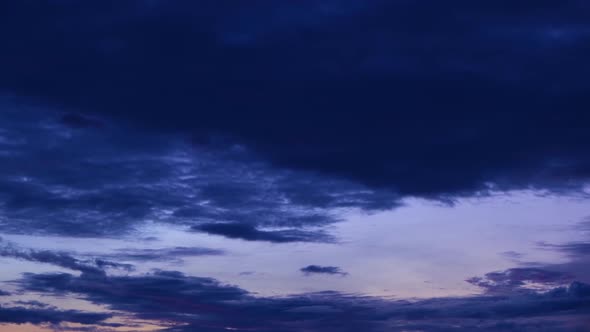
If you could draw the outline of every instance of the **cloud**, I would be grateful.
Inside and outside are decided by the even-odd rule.
[[[323,242],[330,241],[330,237],[320,232],[308,232],[295,229],[288,230],[266,231],[257,229],[255,226],[246,224],[236,223],[207,223],[192,227],[193,230],[214,235],[220,235],[229,238],[236,239],[240,239],[248,241],[264,241],[277,243],[300,242],[310,242],[321,241]]]
[[[12,295],[8,292],[1,290],[0,291],[0,296],[9,296]]]
[[[105,269],[108,268],[120,269],[130,271],[135,268],[129,264],[123,264],[101,259],[84,260],[80,260],[65,252],[58,252],[46,250],[21,249],[9,243],[0,246],[0,257],[6,257],[24,260],[34,262],[45,263],[72,270],[81,272],[86,274],[99,275],[105,275]],[[0,243],[2,243],[1,238]]]
[[[545,248],[551,249],[563,252],[569,255],[570,257],[575,258],[586,257],[590,257],[590,242],[571,242],[564,244],[552,244],[542,243],[541,246]]]
[[[508,269],[509,270],[491,272],[482,277],[469,278],[467,282],[480,287],[488,294],[504,294],[518,292],[527,293],[546,290],[565,285],[575,280],[586,283],[590,282],[590,247],[587,239],[590,234],[585,234],[581,241],[554,244],[542,242],[538,244],[541,249],[555,251],[566,255],[567,260],[560,263],[526,262],[521,261],[521,255],[513,252],[504,252],[505,256],[518,261],[520,267]],[[572,229],[584,231],[587,226],[585,221],[575,224]]]
[[[348,273],[342,271],[339,267],[331,266],[326,266],[310,265],[300,269],[301,272],[308,276],[312,274],[322,274],[337,275],[346,276]]]
[[[275,298],[271,297],[257,297],[237,287],[222,284],[213,279],[187,276],[179,272],[167,271],[156,271],[147,275],[95,277],[91,275],[74,276],[69,274],[25,274],[19,284],[24,290],[52,294],[75,293],[94,303],[107,306],[113,310],[129,313],[140,319],[164,321],[178,325],[169,331],[221,331],[229,329],[241,330],[306,331],[400,331],[419,326],[431,326],[426,330],[441,331],[468,331],[481,328],[496,331],[521,329],[525,331],[533,325],[548,326],[548,320],[554,324],[555,331],[570,331],[570,323],[583,321],[590,309],[590,285],[575,282],[566,287],[556,287],[545,293],[529,292],[510,292],[499,295],[476,296],[459,298],[441,298],[410,301],[392,300],[341,294],[336,292],[324,292]]]
[[[495,294],[512,293],[518,291],[532,292],[538,287],[542,287],[551,289],[572,282],[575,277],[562,272],[538,268],[513,268],[503,271],[499,271],[487,273],[484,277],[474,277],[467,280],[467,282],[480,287],[484,289],[486,293]]]
[[[557,244],[542,242],[537,244],[542,249],[558,252],[565,255],[567,259],[564,263],[542,264],[536,263],[537,266],[555,271],[558,271],[575,276],[576,279],[586,282],[590,282],[590,233],[587,232],[588,228],[588,223],[585,221],[575,225],[574,229],[582,232],[583,236],[581,240]]]
[[[53,307],[51,306],[42,302],[34,300],[30,300],[28,301],[14,301],[13,303],[21,306],[34,307],[40,308],[44,308]]]
[[[225,253],[223,250],[197,247],[174,247],[172,248],[150,249],[119,249],[115,254],[109,255],[102,255],[111,258],[126,261],[157,261],[176,260],[182,257],[204,256],[215,255],[222,255]]]
[[[44,108],[51,106],[86,114],[67,123],[91,123],[81,118],[112,118],[156,135],[173,132],[189,135],[197,144],[210,146],[242,144],[277,167],[305,171],[391,191],[401,196],[440,198],[484,193],[491,188],[501,190],[531,188],[556,191],[577,190],[590,178],[587,78],[590,72],[583,59],[589,58],[590,25],[582,13],[587,9],[584,1],[537,2],[528,5],[500,2],[494,4],[460,0],[451,5],[432,0],[419,3],[404,1],[324,1],[295,5],[266,0],[251,4],[199,2],[133,1],[124,4],[53,2],[41,5],[24,2],[3,4],[0,30],[7,34],[0,64],[0,87],[8,93]],[[137,197],[122,196],[122,202],[131,202],[139,215],[148,208]]]
[[[99,120],[83,116],[83,115],[72,113],[68,113],[61,116],[60,120],[63,124],[73,128],[100,128],[104,126],[104,123]]]
[[[36,324],[44,324],[42,323],[57,324],[67,322],[89,325],[95,325],[93,324],[104,325],[103,321],[112,317],[112,315],[107,313],[93,313],[74,310],[59,310],[38,308],[8,307],[0,306],[0,323],[4,323],[23,324],[27,323]]]
[[[48,274],[44,275],[26,274],[23,284],[28,291],[51,292],[58,294],[73,292],[85,295],[91,302],[107,304],[113,309],[127,311],[137,314],[139,318],[150,319],[173,319],[192,312],[206,316],[217,313],[223,313],[226,309],[223,303],[242,299],[246,292],[236,287],[223,285],[213,279],[208,278],[188,277],[179,272],[171,271],[157,271],[152,274],[141,276],[112,276],[104,278],[87,275],[79,278],[69,274]]]
[[[241,224],[258,229],[277,228],[290,229],[290,232],[272,232],[265,236],[301,241],[327,239],[321,228],[340,220],[335,210],[355,208],[370,211],[384,210],[399,205],[399,197],[389,193],[382,193],[345,181],[334,181],[309,173],[278,170],[254,157],[252,153],[237,147],[219,151],[197,148],[184,137],[176,135],[153,135],[111,122],[99,128],[64,126],[56,113],[42,113],[29,107],[25,112],[18,111],[14,103],[7,102],[7,110],[0,117],[0,173],[0,231],[10,233],[92,237],[119,237],[131,234],[139,227],[151,221],[182,226],[187,230],[215,223]]]
[[[320,228],[340,220],[337,210],[353,208],[371,212],[398,207],[406,196],[447,200],[460,196],[485,195],[491,190],[534,189],[562,192],[579,192],[590,177],[589,134],[584,62],[590,27],[578,14],[585,11],[577,0],[538,4],[530,11],[514,5],[484,5],[462,0],[451,6],[428,0],[427,6],[404,1],[324,1],[297,6],[265,0],[251,5],[153,1],[150,5],[137,1],[120,4],[57,2],[33,6],[27,3],[2,4],[0,31],[18,31],[8,37],[0,63],[0,89],[5,93],[0,118],[0,232],[113,238],[128,235],[147,220],[185,226],[186,230],[237,224],[260,231],[285,228],[294,234],[260,234],[252,236],[316,241],[323,236]],[[316,236],[303,235],[309,229],[320,229]]]

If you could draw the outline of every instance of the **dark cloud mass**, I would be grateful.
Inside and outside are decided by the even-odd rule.
[[[420,1],[308,1],[303,4],[264,0],[246,4],[208,0],[195,1],[94,1],[4,2],[0,8],[3,51],[0,57],[0,89],[34,102],[83,113],[116,118],[160,132],[178,131],[192,135],[195,143],[215,146],[229,142],[243,143],[277,165],[316,172],[407,195],[434,197],[470,194],[490,188],[518,188],[575,189],[590,176],[588,74],[590,19],[586,0],[548,1]],[[73,127],[97,127],[98,123],[89,117],[67,115],[63,121]]]

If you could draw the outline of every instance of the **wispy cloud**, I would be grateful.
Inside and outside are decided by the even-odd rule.
[[[328,242],[332,240],[330,236],[321,231],[307,231],[295,229],[285,230],[263,230],[257,229],[255,225],[244,224],[240,223],[207,223],[196,226],[192,226],[192,230],[214,235],[224,236],[228,238],[239,239],[250,241],[264,241],[277,243],[298,242]]]

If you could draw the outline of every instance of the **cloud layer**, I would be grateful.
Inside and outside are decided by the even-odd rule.
[[[28,274],[19,282],[22,288],[29,291],[64,295],[72,292],[97,304],[105,305],[114,310],[131,313],[138,318],[172,323],[185,326],[171,329],[171,331],[223,331],[228,329],[258,331],[272,330],[277,331],[398,331],[428,327],[427,331],[470,331],[476,329],[527,331],[535,329],[529,325],[554,324],[552,331],[572,331],[570,323],[581,323],[590,311],[590,285],[579,283],[573,283],[567,287],[557,287],[544,294],[511,292],[500,296],[478,296],[463,298],[445,298],[415,301],[396,301],[327,292],[280,298],[266,298],[256,297],[237,287],[224,285],[213,279],[192,277],[173,271],[156,271],[148,275],[96,277],[91,275],[74,276],[70,274]]]

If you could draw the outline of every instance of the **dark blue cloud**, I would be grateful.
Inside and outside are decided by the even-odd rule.
[[[36,324],[57,324],[65,322],[76,323],[88,325],[105,325],[109,326],[110,324],[103,323],[103,321],[111,317],[111,314],[101,313],[94,313],[71,310],[61,310],[37,308],[11,307],[0,306],[0,323],[4,323],[23,324],[27,323]]]
[[[324,242],[331,241],[331,237],[320,231],[313,232],[298,230],[276,230],[272,231],[260,230],[253,225],[238,223],[207,223],[192,227],[193,230],[214,235],[220,235],[229,238],[246,240],[247,241],[264,241],[277,243],[298,242]]]
[[[3,215],[0,231],[22,233],[30,232],[76,236],[119,236],[130,233],[145,220],[169,222],[195,228],[214,223],[243,224],[255,229],[282,228],[294,234],[339,221],[328,209],[357,208],[372,211],[397,207],[402,197],[413,196],[447,199],[463,195],[484,194],[491,189],[541,188],[557,191],[578,190],[590,177],[589,136],[585,75],[585,45],[590,37],[580,1],[529,3],[522,5],[457,1],[452,7],[432,1],[419,5],[406,1],[313,1],[301,7],[265,0],[249,5],[215,2],[83,2],[13,3],[0,5],[0,29],[6,36],[0,60],[0,89],[6,93],[0,120],[0,208]]]
[[[72,270],[81,272],[85,274],[100,275],[105,275],[105,269],[109,268],[130,271],[134,269],[133,265],[118,263],[102,259],[97,259],[81,260],[66,252],[58,252],[47,250],[43,250],[23,249],[15,246],[10,243],[4,243],[0,238],[0,257],[5,257],[41,263],[45,263]]]
[[[300,269],[300,271],[304,273],[305,275],[318,274],[322,274],[337,275],[346,276],[347,274],[348,273],[342,271],[339,267],[331,266],[326,266],[310,265]]]
[[[97,304],[105,305],[114,310],[126,312],[142,319],[160,320],[180,325],[170,331],[221,331],[229,329],[260,331],[264,330],[283,331],[400,331],[419,326],[431,326],[426,330],[441,331],[467,331],[480,329],[492,331],[504,331],[506,327],[526,331],[533,324],[540,326],[548,321],[554,322],[554,331],[570,331],[571,323],[583,321],[590,311],[590,285],[575,282],[566,287],[556,287],[545,293],[508,292],[502,295],[444,298],[410,301],[388,300],[326,292],[276,298],[257,297],[235,286],[224,285],[213,279],[187,276],[179,272],[157,271],[151,274],[136,276],[117,276],[97,277],[90,275],[75,276],[68,274],[26,274],[18,283],[24,290],[61,295],[76,293]]]
[[[502,294],[518,292],[533,292],[534,290],[526,287],[527,285],[534,284],[538,286],[554,288],[561,285],[568,284],[573,281],[574,277],[568,273],[553,270],[549,270],[545,268],[524,267],[520,268],[513,268],[503,271],[499,271],[487,273],[484,277],[474,277],[467,280],[467,282],[480,287],[484,289],[486,293],[493,294]]]
[[[332,181],[311,173],[293,172],[275,169],[253,157],[251,153],[238,146],[229,147],[219,152],[195,147],[182,136],[149,134],[110,122],[102,126],[64,126],[56,113],[42,113],[27,107],[28,112],[20,112],[14,103],[6,100],[7,111],[0,114],[0,211],[5,218],[0,219],[0,231],[13,233],[54,234],[70,236],[121,236],[129,234],[149,220],[189,227],[219,222],[240,223],[252,228],[283,228],[283,236],[300,240],[319,240],[323,235],[321,228],[339,220],[333,209],[357,208],[370,211],[390,208],[399,205],[399,197],[389,193],[382,193],[345,181]],[[303,228],[318,230],[317,235],[308,234]]]
[[[555,190],[576,189],[590,177],[588,95],[586,59],[590,37],[586,2],[577,0],[508,2],[458,0],[450,4],[432,0],[418,3],[407,1],[313,1],[300,6],[265,0],[246,5],[222,1],[168,1],[90,2],[53,1],[42,4],[23,2],[1,4],[0,17],[3,45],[0,88],[24,100],[89,114],[117,118],[153,132],[182,132],[192,136],[195,143],[212,146],[243,143],[277,166],[311,171],[335,178],[344,178],[376,188],[386,188],[403,196],[442,197],[472,194],[489,189],[540,188]],[[94,127],[85,117],[67,117],[65,122],[78,127]]]
[[[508,269],[509,270],[491,272],[482,277],[477,277],[469,278],[467,282],[480,287],[488,294],[495,294],[528,293],[555,288],[561,286],[568,284],[575,280],[586,283],[590,282],[590,253],[588,236],[581,241],[558,244],[553,244],[542,242],[538,244],[541,249],[555,251],[566,255],[567,260],[560,263],[527,262],[521,260],[521,255],[515,255],[511,252],[507,252],[509,257],[518,261],[520,267]],[[574,229],[584,231],[587,226],[585,221],[574,225]],[[590,232],[586,235],[590,236]]]
[[[240,300],[248,293],[236,287],[222,285],[214,279],[206,278],[188,277],[179,272],[169,271],[157,271],[150,275],[135,277],[131,276],[97,277],[86,275],[79,277],[68,274],[48,274],[44,275],[26,274],[23,283],[27,291],[50,292],[61,294],[73,292],[85,295],[91,302],[107,304],[113,309],[127,311],[136,314],[140,318],[169,320],[183,320],[182,316],[192,313],[198,313],[208,320],[210,315],[224,314],[227,310],[225,303]],[[187,317],[190,320],[198,318]]]

